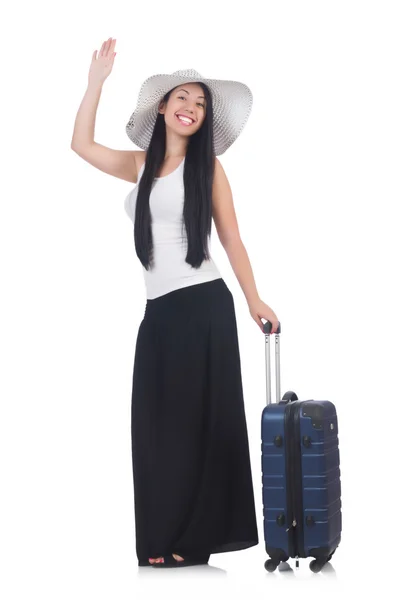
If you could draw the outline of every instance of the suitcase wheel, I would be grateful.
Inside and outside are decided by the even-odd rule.
[[[321,560],[323,561],[316,560],[312,560],[309,565],[310,569],[313,573],[318,573],[320,572],[327,561]]]
[[[264,565],[266,570],[269,572],[274,572],[277,568],[279,564],[279,562],[277,562],[271,559],[268,559],[265,563]]]
[[[316,559],[310,562],[309,566],[312,572],[316,573],[320,572],[326,563],[330,561],[335,551],[335,550],[325,559]]]

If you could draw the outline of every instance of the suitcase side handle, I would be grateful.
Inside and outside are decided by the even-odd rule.
[[[280,404],[287,404],[290,402],[298,401],[298,397],[296,393],[292,391],[289,391],[284,394],[282,399],[280,400]]]

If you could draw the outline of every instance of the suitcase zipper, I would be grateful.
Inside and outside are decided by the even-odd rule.
[[[293,404],[286,404],[284,419],[286,446],[286,475],[287,509],[287,522],[291,524],[286,531],[288,532],[288,539],[289,553],[290,557],[296,557],[296,536],[295,532],[297,523],[295,515],[294,483],[293,480],[293,464],[292,460],[293,454],[293,431],[291,428],[291,420]]]
[[[296,527],[296,520],[294,519],[290,527],[286,529],[286,533],[287,532],[293,527]]]
[[[303,539],[304,535],[303,511],[302,466],[301,446],[300,423],[300,412],[301,402],[295,408],[292,421],[294,446],[293,456],[294,462],[293,468],[294,478],[295,502],[295,513],[297,522],[295,530],[296,530],[296,548],[297,552],[296,556],[304,558],[305,554]]]
[[[287,405],[285,411],[286,451],[287,494],[288,501],[287,507],[288,522],[292,524],[287,528],[288,536],[289,553],[292,558],[304,557],[303,532],[302,525],[303,513],[302,490],[301,458],[300,437],[300,402],[296,401]]]

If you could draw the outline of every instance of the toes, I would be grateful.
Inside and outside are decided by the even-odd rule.
[[[159,557],[157,558],[149,558],[149,563],[152,564],[162,562],[162,563],[164,562],[164,558],[163,557]]]
[[[176,554],[173,554],[173,556],[176,560],[181,561],[185,560],[183,558],[183,557],[180,556]]]

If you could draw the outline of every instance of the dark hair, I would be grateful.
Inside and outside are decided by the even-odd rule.
[[[181,227],[186,229],[188,245],[185,261],[195,268],[199,268],[204,260],[209,260],[208,239],[211,235],[212,213],[212,190],[215,159],[213,136],[213,108],[210,90],[204,83],[198,82],[203,87],[206,104],[206,114],[203,122],[199,130],[189,138],[187,147],[183,174],[184,186],[184,206]],[[153,181],[164,160],[166,145],[166,134],[164,114],[158,113],[153,132],[146,156],[145,167],[139,185],[136,202],[135,213],[134,234],[136,254],[147,271],[153,264],[153,243],[149,199]],[[168,100],[174,88],[165,94],[163,100],[168,103]]]

